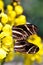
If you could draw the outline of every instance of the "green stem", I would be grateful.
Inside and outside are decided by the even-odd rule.
[[[0,65],[4,65],[5,61],[5,59],[3,59],[0,63]]]
[[[4,65],[4,62],[0,62],[0,65]]]
[[[1,62],[0,65],[4,65],[5,64]]]

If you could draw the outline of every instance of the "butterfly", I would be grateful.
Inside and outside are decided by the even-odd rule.
[[[37,26],[36,26],[32,24],[24,24],[26,25],[22,25],[14,26],[12,28],[12,35],[13,39],[17,39],[16,40],[14,47],[15,52],[17,52],[29,54],[33,54],[38,52],[39,51],[39,47],[38,46],[31,43],[25,40],[31,35],[36,34],[37,34]]]

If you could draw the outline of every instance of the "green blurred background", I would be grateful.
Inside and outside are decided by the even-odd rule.
[[[26,15],[27,21],[33,24],[37,25],[37,26],[39,30],[38,31],[38,35],[42,37],[43,39],[43,0],[20,0],[22,7],[23,5],[24,11],[24,15]],[[4,0],[5,5],[7,5],[11,3],[13,1],[11,0]]]
[[[27,18],[27,22],[28,20],[29,22],[34,24],[37,25],[38,29],[39,28],[38,34],[42,37],[43,37],[43,0],[21,0],[21,4],[24,8],[24,11]]]

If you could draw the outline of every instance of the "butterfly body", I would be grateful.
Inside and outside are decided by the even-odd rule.
[[[12,34],[13,38],[16,39],[16,42],[14,46],[14,50],[17,52],[25,53],[29,54],[28,53],[32,54],[38,52],[39,48],[39,47],[33,44],[26,41],[26,40],[29,36],[37,33],[37,27],[35,25],[31,24],[27,24],[23,25],[13,26],[12,31],[13,29]]]

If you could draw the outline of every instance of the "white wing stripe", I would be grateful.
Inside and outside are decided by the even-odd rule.
[[[23,34],[17,31],[14,30],[11,32],[16,33],[21,35]]]
[[[27,26],[26,24],[25,26],[30,33],[33,34]]]
[[[33,46],[28,50],[27,55],[31,50],[32,49],[35,47]]]
[[[18,45],[20,46],[16,45],[15,44],[14,48],[20,48],[26,46],[27,44],[23,45]]]

